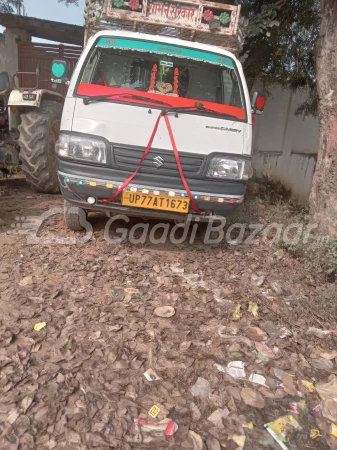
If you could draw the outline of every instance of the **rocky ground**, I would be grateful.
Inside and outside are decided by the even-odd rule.
[[[28,243],[22,227],[15,226],[26,221],[21,217],[36,216],[63,205],[60,196],[42,196],[29,190],[21,176],[0,181],[0,370],[0,450],[29,449],[124,449],[258,450],[263,449],[320,449],[337,448],[334,425],[337,420],[336,317],[333,313],[322,315],[316,286],[326,282],[285,251],[266,244],[233,246],[225,244],[214,247],[204,245],[198,233],[195,244],[111,244],[104,239],[104,227],[107,219],[97,214],[89,218],[94,227],[93,237],[87,243],[68,245],[41,239],[39,243]],[[37,234],[39,238],[81,237],[81,233],[66,232],[62,217],[56,210]],[[265,221],[269,211],[273,217],[280,208],[257,201],[253,205],[256,216]],[[282,435],[283,443],[278,443],[267,430],[266,423],[275,437]],[[149,410],[159,413],[155,419],[150,416]]]

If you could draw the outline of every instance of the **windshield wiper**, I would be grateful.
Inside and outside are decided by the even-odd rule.
[[[196,102],[195,105],[191,106],[181,107],[174,107],[168,108],[163,111],[164,114],[171,112],[175,112],[176,113],[176,117],[178,117],[178,113],[180,112],[184,113],[185,112],[202,111],[204,112],[222,116],[227,118],[231,118],[238,119],[238,117],[234,115],[217,111],[209,108],[206,108],[202,103]]]
[[[88,105],[91,103],[112,99],[115,97],[121,97],[126,99],[130,99],[142,101],[149,103],[155,104],[171,108],[172,106],[171,104],[154,99],[151,99],[144,96],[140,96],[135,94],[121,93],[119,94],[110,94],[84,97],[83,100],[84,105]]]

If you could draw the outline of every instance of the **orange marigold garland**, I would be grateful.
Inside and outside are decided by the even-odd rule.
[[[158,68],[157,64],[154,64],[152,68],[152,71],[151,76],[149,90],[147,91],[153,91],[155,90],[155,86],[157,75]]]
[[[179,69],[177,68],[175,68],[174,73],[174,87],[173,94],[177,95],[178,97],[179,80]]]

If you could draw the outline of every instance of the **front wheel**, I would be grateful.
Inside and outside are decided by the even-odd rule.
[[[55,151],[55,145],[59,135],[62,111],[62,105],[56,102],[48,100],[44,100],[38,109],[28,111],[25,113],[21,114],[21,123],[18,128],[20,133],[19,142],[20,150],[19,157],[22,163],[22,169],[26,177],[26,181],[35,191],[45,193],[57,193],[60,191],[58,179],[58,164],[57,155]]]
[[[87,214],[85,210],[76,206],[71,205],[66,199],[64,202],[64,219],[66,226],[69,230],[76,231],[82,231],[84,228],[83,224],[82,226],[83,220],[87,220]]]

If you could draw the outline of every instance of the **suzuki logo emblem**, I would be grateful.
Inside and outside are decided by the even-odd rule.
[[[153,165],[158,168],[164,165],[165,163],[164,159],[162,157],[158,156],[154,158],[153,159]]]

